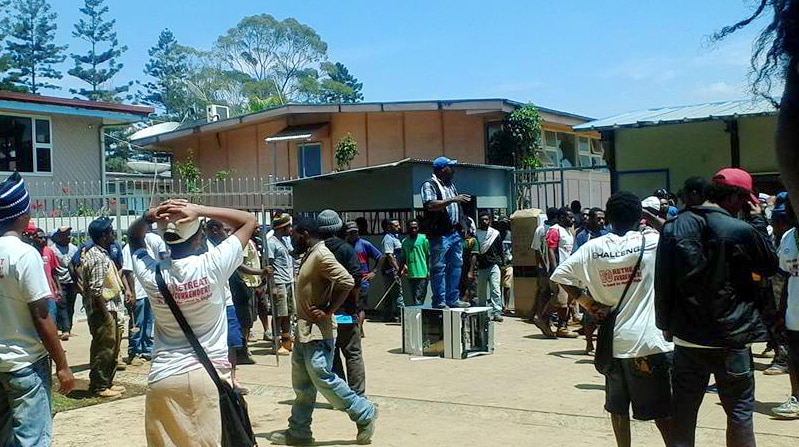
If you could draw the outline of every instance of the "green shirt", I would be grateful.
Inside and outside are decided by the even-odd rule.
[[[414,240],[407,236],[402,242],[402,256],[407,268],[408,278],[428,278],[429,241],[426,236],[422,234],[418,234]]]

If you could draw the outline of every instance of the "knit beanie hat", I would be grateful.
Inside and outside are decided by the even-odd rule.
[[[286,226],[291,225],[292,219],[290,215],[286,213],[281,213],[273,216],[271,225],[273,229],[277,229],[282,228]]]
[[[316,220],[320,233],[329,234],[338,232],[343,227],[343,223],[338,213],[330,209],[326,209],[319,213]]]
[[[29,212],[30,198],[29,194],[25,188],[24,181],[18,172],[13,172],[4,182],[0,184],[0,222],[7,222],[15,219]]]

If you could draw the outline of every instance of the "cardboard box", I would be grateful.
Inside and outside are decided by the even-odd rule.
[[[514,278],[515,314],[525,318],[533,318],[535,306],[539,289],[537,277],[524,277],[517,275]]]
[[[534,234],[539,224],[539,217],[543,211],[537,209],[522,209],[513,213],[510,218],[511,222],[513,262],[514,267],[518,266],[527,267],[535,267],[537,264],[537,256],[535,251],[531,247]]]

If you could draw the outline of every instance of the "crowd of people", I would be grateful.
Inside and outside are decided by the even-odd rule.
[[[751,344],[766,341],[767,349],[759,355],[775,357],[765,375],[787,374],[790,378],[790,399],[770,411],[777,418],[799,419],[799,331],[799,296],[796,292],[798,256],[797,222],[787,193],[754,195],[751,175],[739,168],[720,169],[711,179],[689,178],[677,196],[661,190],[643,199],[625,191],[612,194],[605,209],[582,210],[582,228],[575,230],[576,208],[549,209],[534,238],[533,247],[539,254],[542,281],[534,322],[546,337],[576,337],[568,328],[568,320],[582,313],[582,333],[586,338],[586,354],[595,355],[595,365],[605,377],[606,409],[610,414],[618,446],[631,446],[630,409],[635,420],[654,420],[667,446],[694,446],[699,409],[706,393],[717,393],[727,416],[727,446],[756,446],[753,421],[755,402],[755,371]],[[595,351],[592,333],[598,324],[601,328]],[[604,346],[607,356],[598,353]]]
[[[126,244],[118,243],[111,218],[97,217],[87,228],[89,239],[75,246],[69,227],[57,228],[49,237],[29,219],[30,197],[17,173],[0,185],[0,375],[5,405],[0,416],[20,422],[0,426],[3,444],[50,445],[52,419],[30,416],[50,410],[51,359],[63,393],[75,386],[61,343],[70,340],[79,295],[91,335],[89,391],[100,398],[116,398],[127,391],[114,381],[117,370],[149,363],[145,423],[148,446],[217,445],[223,433],[216,376],[241,395],[249,392],[236,378],[237,365],[255,362],[248,348],[259,320],[277,355],[291,355],[292,382],[296,396],[286,430],[272,435],[272,443],[303,446],[314,442],[310,423],[318,392],[356,424],[356,443],[369,444],[374,434],[379,410],[366,396],[366,374],[362,346],[366,308],[377,308],[384,321],[396,321],[405,305],[423,305],[430,291],[432,307],[442,309],[486,305],[497,323],[507,311],[513,274],[509,219],[484,211],[468,216],[473,197],[459,193],[453,180],[456,162],[442,156],[433,163],[433,176],[420,187],[426,213],[405,223],[406,235],[401,237],[401,221],[387,218],[378,247],[360,236],[367,231],[364,221],[344,222],[336,210],[322,210],[314,219],[273,212],[270,228],[259,228],[252,213],[204,206],[173,198],[150,210],[128,228]],[[772,411],[777,417],[799,419],[799,239],[796,219],[787,194],[754,196],[751,175],[739,169],[723,169],[710,179],[689,178],[678,195],[662,190],[642,199],[628,192],[616,192],[603,208],[584,208],[576,201],[569,207],[549,209],[533,235],[532,249],[538,254],[539,290],[532,321],[547,338],[586,338],[585,352],[604,364],[607,409],[619,446],[631,445],[630,418],[655,421],[667,446],[693,446],[699,408],[707,390],[717,392],[728,417],[728,446],[755,446],[752,418],[755,382],[751,343],[765,341],[775,360],[766,374],[789,374],[792,397]],[[189,326],[217,374],[205,371],[181,319]],[[379,273],[384,281],[378,303],[367,303],[373,281]],[[128,355],[119,353],[127,325]]]

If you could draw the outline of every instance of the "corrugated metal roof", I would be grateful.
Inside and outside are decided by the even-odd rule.
[[[778,112],[770,102],[763,100],[739,100],[733,101],[714,102],[694,105],[670,107],[663,107],[625,113],[581,124],[573,127],[576,131],[595,130],[607,130],[623,128],[629,128],[721,119],[733,117],[773,115]]]
[[[276,183],[277,186],[292,186],[298,183],[310,181],[320,180],[352,175],[352,174],[373,172],[395,167],[405,164],[421,164],[428,165],[432,167],[433,161],[429,160],[409,158],[405,158],[394,162],[378,165],[355,168],[338,172],[332,172],[314,176],[286,180]],[[509,171],[513,171],[512,167],[493,165],[476,164],[464,162],[458,162],[455,167],[467,167]]]

